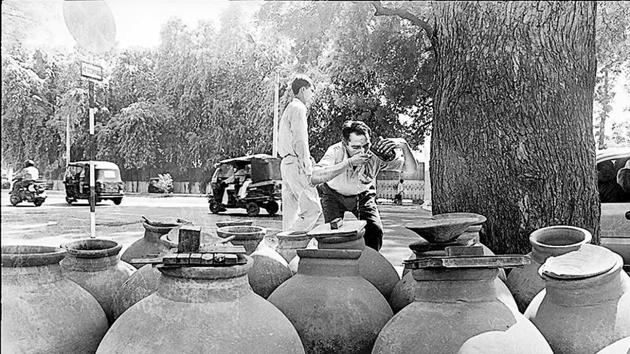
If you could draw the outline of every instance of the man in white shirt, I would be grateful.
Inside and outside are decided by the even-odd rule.
[[[380,156],[392,155],[393,160],[387,161],[370,151],[371,143],[371,129],[364,123],[360,121],[345,121],[342,130],[342,141],[329,147],[322,159],[315,165],[310,182],[317,185],[323,211],[325,222],[328,223],[336,218],[343,218],[345,211],[350,211],[359,219],[367,222],[364,238],[366,245],[378,251],[381,247],[383,233],[382,224],[376,202],[376,177],[380,170],[385,170],[412,173],[417,170],[418,165],[407,142],[403,139],[384,139],[378,142],[379,147],[385,146],[388,151]],[[397,151],[394,156],[392,150]]]
[[[35,165],[34,161],[29,159],[25,161],[23,169],[15,175],[13,179],[17,181],[14,183],[13,190],[14,190],[22,186],[26,187],[33,181],[39,179],[39,173],[38,169],[33,165]]]
[[[312,102],[314,86],[310,78],[299,74],[292,82],[291,87],[295,97],[284,111],[279,123],[278,134],[278,152],[281,158],[283,219],[283,231],[310,231],[315,225],[321,213],[320,205],[316,189],[309,182],[313,167],[312,159],[309,151],[307,121],[307,106]]]

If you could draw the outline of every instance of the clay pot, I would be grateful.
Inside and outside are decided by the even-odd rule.
[[[532,246],[532,251],[526,255],[533,261],[525,267],[511,270],[507,278],[506,284],[513,295],[520,311],[523,313],[531,301],[540,291],[544,289],[544,280],[538,275],[538,270],[548,257],[557,256],[578,250],[581,246],[590,242],[592,237],[589,231],[577,227],[567,226],[552,226],[539,229],[535,231],[530,235],[529,239]]]
[[[168,224],[163,223],[156,226],[143,222],[143,226],[145,230],[143,238],[139,239],[129,246],[121,256],[121,260],[130,264],[137,269],[145,265],[144,263],[132,263],[131,259],[145,258],[150,257],[159,253],[159,240],[162,235],[166,234],[176,227],[181,225],[176,223]]]
[[[276,235],[278,241],[278,245],[276,250],[287,262],[291,262],[291,260],[297,256],[297,249],[305,249],[309,243],[311,237],[307,236],[307,231],[289,231],[287,232],[281,232]]]
[[[512,335],[522,345],[527,345],[537,353],[552,353],[544,338],[530,322],[517,311],[507,306],[497,298],[496,279],[499,271],[495,268],[428,268],[412,270],[411,274],[417,282],[415,301],[404,308],[391,319],[381,331],[375,343],[372,353],[456,353],[467,339],[487,331],[504,331]]]
[[[95,298],[78,285],[62,276],[59,262],[65,257],[66,251],[59,248],[39,246],[2,246],[2,291],[1,352],[6,353],[93,353],[107,330],[108,324],[105,314]]]
[[[416,292],[415,288],[417,283],[406,263],[403,272],[403,276],[401,280],[397,282],[392,291],[389,301],[393,311],[397,313],[405,307],[414,301]],[[501,275],[505,276],[503,269],[499,269],[499,276],[494,280],[497,298],[509,307],[519,310],[511,293],[505,284],[501,279]],[[436,246],[434,250],[424,251],[420,247],[428,244],[424,241],[419,243],[412,243],[409,247],[413,252],[412,256],[408,259],[413,259],[430,256],[446,255],[446,251]],[[484,245],[479,243],[473,232],[468,232],[463,234],[454,241],[453,244],[467,245],[472,246],[481,246],[483,250],[483,255],[495,255],[492,251]]]
[[[132,266],[118,259],[118,255],[122,247],[119,243],[110,240],[90,238],[67,243],[63,246],[67,251],[66,257],[60,262],[63,275],[73,281],[92,294],[103,308],[110,324],[114,322],[114,296],[120,287],[132,274],[136,270]]]
[[[392,317],[392,311],[383,295],[369,282],[359,275],[359,258],[363,252],[356,250],[314,250],[306,249],[297,251],[300,258],[300,264],[296,275],[282,284],[267,299],[284,313],[294,325],[301,338],[307,353],[369,353],[373,343],[382,327]]]
[[[248,273],[249,283],[255,293],[266,299],[274,290],[293,275],[286,260],[282,256],[269,246],[264,246],[261,244],[256,251],[251,254],[253,261],[253,266]]]
[[[333,236],[327,237],[321,234],[317,236],[318,244],[318,249],[347,249],[360,250],[361,254],[359,261],[359,274],[375,286],[386,299],[389,299],[393,289],[396,284],[400,279],[398,273],[390,262],[381,254],[370,247],[366,247],[363,236],[364,232],[360,232],[350,236],[342,236],[344,237]]]
[[[221,227],[217,229],[217,235],[221,238],[226,238],[234,236],[231,242],[234,245],[240,245],[244,246],[247,254],[249,255],[255,251],[258,245],[262,240],[267,232],[264,228],[255,226],[227,226],[225,227]]]
[[[133,306],[120,316],[103,339],[96,353],[300,353],[304,353],[298,334],[286,317],[277,309],[252,291],[248,283],[247,272],[252,265],[252,259],[248,257],[248,263],[244,265],[217,267],[157,267],[162,274],[157,291]]]
[[[626,273],[622,271],[623,260],[620,256],[602,247],[586,244],[576,251],[555,257],[549,257],[538,271],[545,283],[545,289],[535,296],[526,310],[525,314],[538,328],[547,339],[555,353],[594,353],[615,342],[630,335],[630,279]]]

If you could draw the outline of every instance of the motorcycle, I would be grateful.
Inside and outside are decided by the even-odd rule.
[[[37,208],[43,204],[47,197],[45,189],[46,183],[43,181],[28,181],[28,184],[21,184],[13,188],[10,195],[10,201],[13,206],[15,206],[21,202],[25,201],[32,202]],[[16,183],[20,182],[23,180],[20,178],[12,180]]]

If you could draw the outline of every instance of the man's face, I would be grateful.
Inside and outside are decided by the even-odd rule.
[[[301,93],[302,91],[304,101],[306,105],[307,105],[311,104],[313,99],[314,93],[313,87],[311,86],[309,87],[305,87],[301,88]]]
[[[370,139],[368,135],[361,135],[354,133],[350,133],[349,138],[346,143],[346,148],[349,156],[351,156],[368,151],[370,146]]]

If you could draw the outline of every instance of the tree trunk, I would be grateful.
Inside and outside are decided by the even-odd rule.
[[[608,74],[608,70],[606,68],[604,71],[604,82],[601,88],[603,92],[601,92],[602,96],[601,100],[602,108],[599,117],[600,117],[598,137],[598,149],[606,149],[605,128],[606,121],[611,110],[610,101],[611,100],[609,86]]]
[[[482,231],[481,241],[497,253],[527,253],[531,248],[528,238],[530,233],[538,228],[561,224],[582,227],[593,233],[594,241],[598,242],[600,207],[597,193],[595,163],[595,141],[593,135],[592,110],[596,70],[595,47],[596,2],[440,2],[436,6],[435,42],[436,46],[437,70],[431,157],[432,195],[433,213],[460,212],[473,212],[485,215],[488,219]]]

